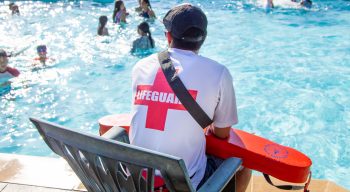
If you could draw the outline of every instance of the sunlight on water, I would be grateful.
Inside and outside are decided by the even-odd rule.
[[[315,178],[326,178],[332,180],[345,187],[350,188],[350,173],[350,143],[348,139],[350,132],[350,2],[345,0],[315,0],[311,11],[287,5],[280,5],[274,10],[267,12],[260,1],[254,0],[239,1],[235,0],[221,0],[215,1],[193,0],[192,3],[202,7],[209,19],[208,37],[200,53],[227,66],[233,75],[239,113],[239,123],[236,127],[256,134],[285,145],[293,147],[309,155],[313,161],[312,171]],[[132,40],[137,37],[136,27],[142,20],[133,9],[136,5],[136,1],[124,1],[129,13],[128,24],[121,26],[113,25],[111,21],[113,3],[99,3],[95,1],[24,1],[16,3],[20,6],[21,16],[11,16],[6,2],[0,2],[0,48],[19,53],[16,57],[10,58],[9,65],[21,70],[21,76],[13,80],[12,86],[0,88],[0,152],[46,156],[53,155],[28,119],[30,116],[42,118],[75,129],[97,134],[98,130],[97,120],[104,115],[129,112],[131,99],[130,80],[132,67],[142,56],[134,56],[130,54]],[[172,1],[158,0],[151,3],[158,17],[156,21],[150,23],[151,29],[158,51],[166,47],[161,19],[170,7],[186,1]],[[48,56],[54,60],[46,67],[32,68],[33,60],[36,56],[36,45],[47,44]],[[105,14],[109,19],[108,26],[111,37],[96,37],[98,18]]]

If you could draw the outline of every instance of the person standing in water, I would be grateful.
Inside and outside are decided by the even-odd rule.
[[[119,0],[114,2],[116,3],[115,4],[112,19],[113,17],[113,22],[116,23],[126,23],[126,18],[127,14],[125,6],[123,1]]]
[[[34,58],[34,63],[31,65],[35,67],[40,66],[40,65],[44,67],[47,66],[47,63],[50,63],[56,60],[53,59],[48,57],[47,54],[47,49],[46,45],[38,45],[36,49],[37,49],[37,51],[38,57]]]
[[[8,64],[8,59],[9,55],[7,55],[6,51],[2,49],[0,49],[0,88],[2,87],[10,84],[10,82],[9,80],[14,77],[18,77],[20,74],[20,72],[15,68],[9,67]]]
[[[12,15],[20,15],[20,13],[18,5],[14,4],[16,3],[11,3],[9,4],[9,8],[12,12]]]
[[[108,28],[107,30],[106,25],[108,20],[107,16],[100,16],[99,19],[99,24],[98,28],[97,33],[99,36],[107,36],[109,35]]]
[[[146,22],[142,22],[142,23],[138,25],[138,27],[137,31],[140,36],[140,37],[133,41],[133,46],[131,51],[134,52],[137,50],[147,50],[155,47],[154,43],[155,44],[151,34],[149,24]]]
[[[141,0],[141,13],[139,15],[147,19],[152,19],[156,18],[154,11],[153,11],[150,3],[149,0]]]
[[[289,1],[299,5],[300,7],[304,7],[310,9],[312,6],[312,1],[310,0],[301,0],[298,4],[298,2],[295,1],[297,0],[293,0]],[[266,8],[269,9],[276,7],[274,5],[274,4],[273,0],[266,0]]]

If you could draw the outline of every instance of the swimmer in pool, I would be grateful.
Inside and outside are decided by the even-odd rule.
[[[35,67],[40,65],[45,66],[49,62],[53,62],[54,60],[54,59],[47,57],[47,49],[46,45],[41,45],[37,46],[37,51],[38,57],[34,58],[34,63],[31,65]]]
[[[0,49],[0,87],[3,87],[10,84],[11,82],[8,80],[14,77],[18,77],[20,73],[16,68],[9,67],[8,64],[8,59],[9,55],[7,55],[6,51],[2,49]]]
[[[107,16],[100,16],[99,19],[99,24],[98,28],[97,33],[99,36],[107,36],[109,35],[108,28],[107,30],[106,25],[108,20]]]
[[[142,9],[139,15],[147,19],[152,19],[156,18],[155,14],[151,7],[149,0],[141,0],[141,9]]]
[[[151,49],[155,47],[153,38],[152,37],[148,23],[145,21],[138,25],[138,29],[137,30],[140,37],[133,41],[133,46],[131,52],[135,52],[137,50],[141,50],[139,51]]]
[[[113,22],[116,23],[126,23],[126,20],[127,12],[124,4],[123,1],[119,0],[115,2],[115,5],[112,18],[113,18]]]
[[[295,0],[290,0],[292,1],[287,0],[289,1],[285,4],[289,4],[291,3],[296,4],[300,7],[309,8],[309,10],[312,6],[312,1],[310,0],[301,0],[299,3]],[[274,8],[275,6],[273,0],[267,0],[266,7],[267,9]]]
[[[15,3],[11,3],[9,4],[9,8],[12,12],[12,15],[20,15],[18,4],[17,6]]]

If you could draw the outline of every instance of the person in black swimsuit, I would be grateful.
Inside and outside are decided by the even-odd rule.
[[[143,18],[149,19],[156,18],[155,14],[151,7],[149,0],[141,0],[141,7],[142,11],[140,12],[140,16],[145,17]]]

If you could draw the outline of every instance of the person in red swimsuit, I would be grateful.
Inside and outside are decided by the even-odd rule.
[[[38,45],[37,47],[37,51],[38,57],[34,58],[34,63],[31,65],[34,66],[34,67],[39,65],[46,66],[48,62],[52,62],[55,60],[53,59],[48,57],[47,54],[47,49],[46,45]]]

